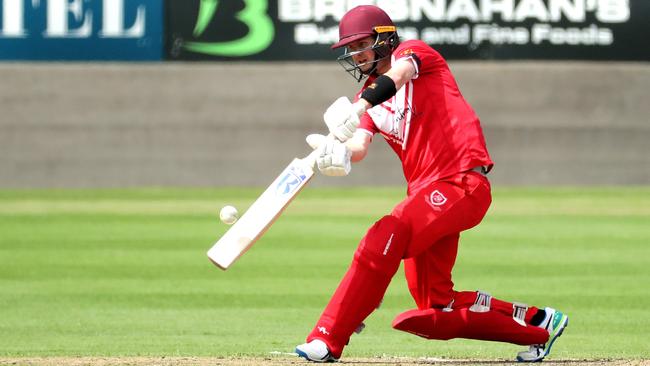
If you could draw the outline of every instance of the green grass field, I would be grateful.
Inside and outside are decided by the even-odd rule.
[[[218,209],[229,203],[243,211],[259,193],[261,189],[24,190],[0,191],[0,356],[268,356],[272,351],[289,352],[305,338],[348,265],[355,247],[367,228],[402,198],[403,189],[383,188],[338,190],[308,188],[300,195],[260,242],[226,273],[210,264],[204,253],[227,228],[218,221]],[[520,188],[496,189],[492,208],[480,226],[463,234],[455,275],[457,289],[484,289],[501,298],[560,308],[571,316],[570,326],[554,348],[553,359],[650,359],[650,187],[636,188]],[[494,359],[512,359],[520,346],[463,340],[429,341],[390,329],[394,315],[413,307],[401,270],[392,282],[382,307],[372,314],[362,335],[354,335],[344,357],[395,356]]]

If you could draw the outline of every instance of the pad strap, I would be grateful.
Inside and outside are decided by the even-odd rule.
[[[478,290],[477,295],[475,302],[469,309],[470,311],[480,313],[488,312],[490,310],[491,300],[492,297],[489,293]]]
[[[381,75],[375,79],[373,83],[363,90],[360,97],[364,99],[373,106],[380,104],[394,96],[397,92],[395,82],[389,77],[385,75]]]
[[[453,310],[453,305],[455,300],[453,298],[450,303],[444,308],[441,310],[444,312],[452,312]]]
[[[513,302],[513,319],[518,323],[523,326],[526,326],[525,319],[526,314],[528,309],[528,305],[526,304]]]

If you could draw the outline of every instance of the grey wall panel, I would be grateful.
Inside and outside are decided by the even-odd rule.
[[[322,111],[340,95],[353,96],[359,86],[335,63],[256,63],[84,64],[14,64],[0,64],[0,109],[0,187],[74,187],[267,185],[292,158],[310,152],[303,138],[309,132],[323,132]],[[451,64],[463,93],[481,117],[489,149],[497,165],[490,177],[495,184],[510,185],[650,184],[650,63],[589,63],[455,62]],[[346,178],[318,177],[314,185],[404,184],[397,159],[380,137],[376,138],[369,156]]]

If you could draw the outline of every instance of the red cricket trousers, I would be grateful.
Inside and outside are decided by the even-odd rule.
[[[378,307],[392,278],[404,259],[407,284],[418,308],[398,315],[393,324],[394,328],[432,339],[466,338],[509,342],[525,345],[543,343],[548,339],[548,333],[540,327],[526,325],[538,309],[530,306],[525,313],[525,323],[517,322],[513,317],[513,303],[491,299],[489,311],[469,311],[477,299],[477,292],[454,292],[451,274],[456,258],[460,232],[476,226],[483,218],[491,202],[490,184],[486,177],[474,171],[468,171],[434,182],[412,194],[394,208],[390,215],[384,216],[370,228],[358,246],[351,265],[307,340],[320,339],[326,343],[334,357],[339,357],[353,332],[373,310]]]

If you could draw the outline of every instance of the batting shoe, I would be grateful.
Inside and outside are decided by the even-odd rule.
[[[545,308],[546,316],[544,321],[538,326],[545,328],[549,333],[549,338],[545,344],[531,345],[527,351],[518,352],[517,361],[522,362],[539,362],[549,355],[552,346],[557,338],[561,336],[568,323],[568,316],[557,310],[549,307]]]
[[[315,339],[307,343],[302,344],[296,347],[295,351],[298,355],[300,357],[304,358],[309,361],[316,362],[336,362],[339,360],[332,356],[327,346],[323,341],[318,339]]]

